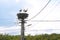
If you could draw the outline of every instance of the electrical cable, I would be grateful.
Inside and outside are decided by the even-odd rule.
[[[51,1],[52,0],[49,0],[45,6],[39,11],[41,12],[39,12],[34,16],[30,19],[28,21],[34,18],[40,14],[47,6]]]
[[[60,22],[60,20],[31,20],[31,22]]]
[[[49,31],[60,30],[60,29],[42,29],[38,30],[34,29],[36,30],[28,30],[29,31]],[[27,30],[26,30],[26,31],[27,31]]]
[[[52,0],[49,0],[47,4],[42,8],[40,12],[39,12],[34,16],[32,18],[28,20],[29,22],[29,20],[33,22],[60,22],[60,20],[30,20],[34,18],[42,12],[51,1]]]

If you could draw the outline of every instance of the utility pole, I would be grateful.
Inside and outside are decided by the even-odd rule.
[[[20,13],[17,14],[18,20],[22,22],[18,22],[21,23],[21,40],[25,40],[24,33],[25,29],[24,26],[25,20],[28,16],[27,12],[26,14],[27,10],[23,9],[25,10],[20,10]],[[23,11],[23,12],[22,13],[22,11]]]

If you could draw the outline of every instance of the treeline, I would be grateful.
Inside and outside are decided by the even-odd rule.
[[[25,36],[25,40],[60,40],[60,34],[56,34],[55,33],[51,34],[48,34],[50,35],[46,34],[39,35],[31,36],[32,35]],[[20,40],[21,37],[18,35],[14,35],[16,36],[12,35],[6,35],[8,34],[4,35],[0,34],[0,40]]]

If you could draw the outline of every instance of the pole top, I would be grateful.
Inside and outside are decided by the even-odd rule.
[[[27,10],[23,9],[25,10],[20,9],[22,10],[18,10],[21,12],[17,14],[18,19],[26,19],[28,16],[27,12],[26,14]],[[22,13],[22,11],[23,11],[23,12]]]

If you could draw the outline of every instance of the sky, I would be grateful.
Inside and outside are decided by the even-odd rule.
[[[19,26],[17,17],[17,13],[19,13],[19,10],[22,9],[28,9],[28,12],[27,12],[29,15],[27,19],[25,20],[28,20],[38,13],[47,3],[49,0],[0,0],[0,33],[2,34],[6,34],[4,33],[14,35],[18,34],[16,35],[20,34],[20,32],[21,26]],[[60,20],[60,0],[51,0],[50,2],[44,10],[38,15],[37,16],[29,21],[27,21],[27,23],[25,25],[25,32],[26,36],[28,34],[34,35],[39,34],[43,34],[48,33],[46,34],[56,33],[60,33],[59,30],[60,32],[60,22],[32,22],[31,20]],[[33,24],[30,26],[28,26],[29,24]]]

